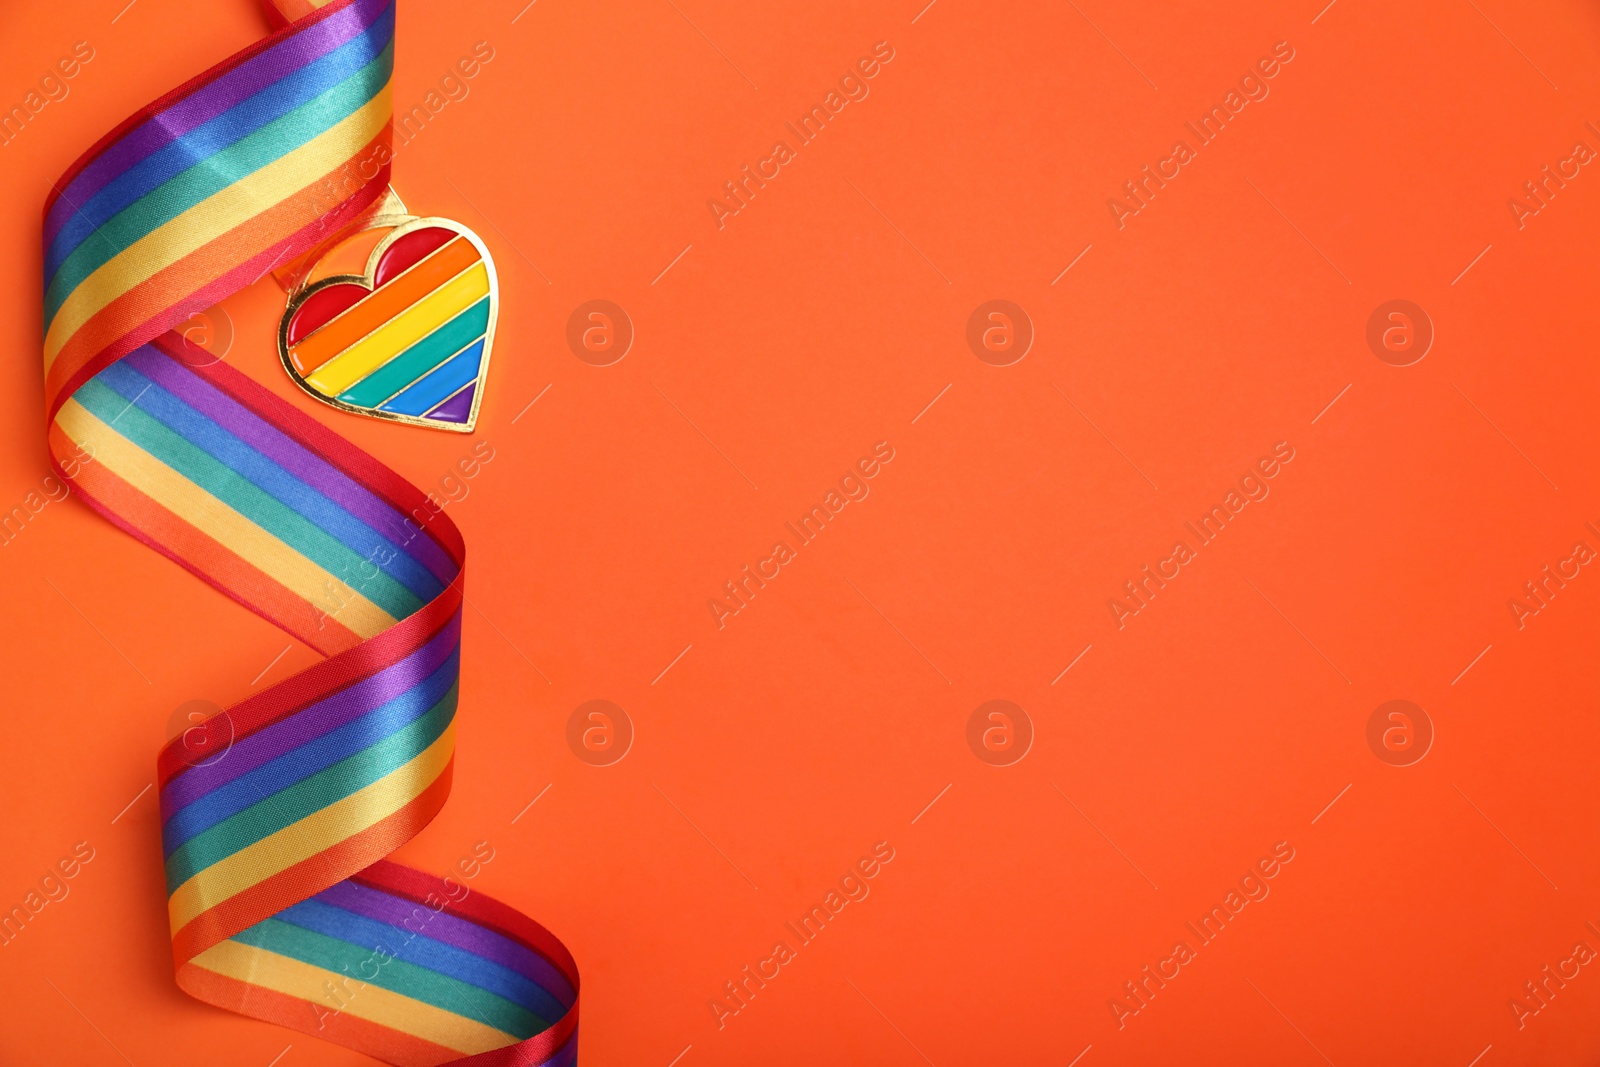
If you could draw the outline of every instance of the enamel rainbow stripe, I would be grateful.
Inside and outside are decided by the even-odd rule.
[[[447,423],[466,424],[474,411],[479,372],[491,341],[495,309],[492,266],[470,235],[421,219],[402,228],[376,249],[377,264],[370,284],[332,279],[311,290],[284,325],[284,348],[292,373],[317,393],[355,407]]]
[[[577,1061],[578,978],[573,957],[544,928],[457,878],[437,878],[384,859],[431,821],[450,793],[459,698],[464,544],[454,524],[416,488],[256,382],[170,331],[172,327],[333,235],[382,197],[389,170],[395,0],[281,0],[275,33],[138,112],[92,148],[53,187],[44,215],[44,353],[49,447],[54,465],[105,518],[328,658],[173,739],[158,756],[164,870],[177,983],[197,999],[356,1048],[393,1064],[564,1067]],[[363,298],[346,297],[296,340],[310,378],[337,395],[434,412],[475,380],[483,346],[484,261],[474,245],[449,232],[430,236]],[[374,360],[364,340],[385,329],[409,338],[396,361]]]

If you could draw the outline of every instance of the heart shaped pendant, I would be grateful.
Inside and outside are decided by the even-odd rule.
[[[492,257],[480,238],[460,223],[437,217],[389,216],[372,219],[359,233],[342,239],[318,256],[292,291],[279,328],[279,354],[289,375],[312,396],[342,411],[462,433],[473,430],[486,381],[497,316],[498,286]],[[323,273],[356,255],[384,229],[360,273]]]

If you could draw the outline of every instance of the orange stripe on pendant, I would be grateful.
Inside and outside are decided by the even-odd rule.
[[[291,351],[291,358],[301,375],[306,376],[409,307],[417,303],[448,280],[479,261],[478,249],[470,242],[458,237],[390,282],[380,287],[308,337]]]

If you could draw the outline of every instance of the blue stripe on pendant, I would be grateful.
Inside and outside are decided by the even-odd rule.
[[[417,383],[430,373],[469,348],[474,340],[486,336],[490,314],[491,296],[487,295],[360,379],[337,396],[340,400],[366,408],[383,405],[386,398],[393,398]]]
[[[483,338],[475,342],[392,399],[381,406],[380,410],[419,417],[476,379],[483,355]]]

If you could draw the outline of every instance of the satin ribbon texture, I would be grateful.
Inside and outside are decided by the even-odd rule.
[[[450,790],[459,681],[464,543],[455,525],[417,488],[243,374],[188,343],[171,328],[337,233],[383,196],[389,180],[395,0],[281,0],[274,33],[139,111],[95,145],[54,185],[44,215],[44,357],[51,462],[111,522],[328,657],[314,667],[204,722],[163,748],[157,764],[170,926],[178,985],[199,1000],[331,1040],[397,1065],[564,1066],[577,1062],[578,974],[570,953],[542,927],[458,878],[438,878],[385,860],[439,812]]]

